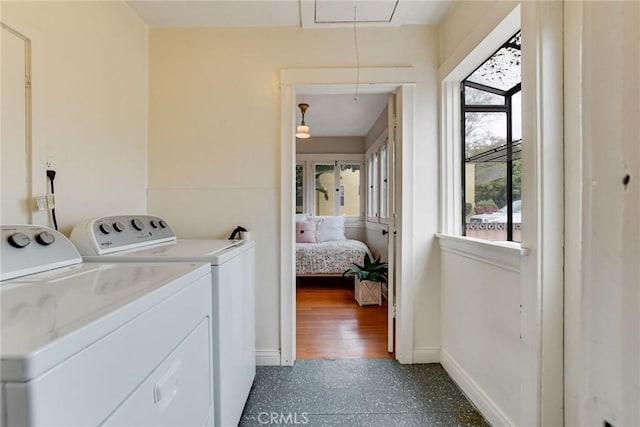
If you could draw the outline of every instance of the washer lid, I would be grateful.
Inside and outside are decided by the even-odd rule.
[[[150,263],[138,264],[85,263],[10,280],[3,282],[0,287],[0,337],[1,375],[4,381],[26,381],[53,367],[114,330],[146,310],[162,301],[199,278],[210,273],[210,265],[189,263],[159,264]]]
[[[197,240],[180,239],[174,242],[163,244],[141,249],[136,249],[112,253],[98,257],[85,257],[85,260],[90,260],[130,262],[134,261],[147,262],[207,262],[213,265],[218,265],[255,246],[254,241],[228,240]]]

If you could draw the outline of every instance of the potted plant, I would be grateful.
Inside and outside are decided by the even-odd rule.
[[[387,283],[388,277],[388,263],[382,262],[379,255],[373,262],[367,253],[364,259],[364,264],[360,265],[353,263],[354,266],[349,268],[343,272],[343,277],[355,277],[355,298],[359,305],[382,304],[382,293],[381,291],[382,283]]]

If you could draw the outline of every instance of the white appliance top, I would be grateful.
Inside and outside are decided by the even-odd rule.
[[[253,241],[234,240],[178,239],[165,221],[158,217],[143,215],[135,216],[117,216],[97,218],[85,222],[75,227],[71,235],[71,239],[82,255],[85,261],[152,262],[206,262],[212,265],[219,265],[256,245]],[[111,231],[107,234],[100,227],[104,224],[132,224],[135,219],[146,227],[147,233],[143,233],[131,226],[127,226],[120,232]],[[153,221],[166,224],[166,229],[153,229],[149,224]]]
[[[0,375],[4,381],[26,381],[58,364],[141,313],[199,278],[210,274],[210,265],[202,263],[144,264],[113,264],[109,263],[83,264],[79,253],[64,235],[50,228],[31,225],[2,225],[0,247]]]
[[[1,375],[3,380],[26,381],[51,368],[199,278],[211,273],[208,264],[184,263],[158,264],[152,263],[137,264],[85,263],[5,281],[0,284],[0,335]]]
[[[72,243],[62,234],[50,228],[31,225],[1,225],[0,255],[0,281],[75,264],[82,263],[82,258]]]

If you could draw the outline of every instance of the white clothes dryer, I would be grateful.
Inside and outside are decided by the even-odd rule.
[[[0,246],[1,263],[0,268],[0,371],[1,377],[0,424],[6,426],[68,426],[72,425],[183,426],[213,425],[211,312],[210,267],[201,263],[154,264],[84,263],[72,243],[62,234],[49,228],[30,225],[3,225]]]
[[[239,422],[255,376],[255,246],[254,241],[178,239],[170,226],[162,218],[148,215],[122,215],[91,219],[75,226],[70,237],[86,261],[133,262],[207,262],[211,267],[211,278],[213,322],[213,343],[214,401],[215,425],[221,427],[236,427]]]

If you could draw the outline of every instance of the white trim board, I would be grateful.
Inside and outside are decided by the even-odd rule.
[[[413,363],[419,364],[423,364],[440,363],[441,358],[440,347],[415,347],[413,353]]]
[[[478,409],[491,425],[500,426],[514,426],[516,425],[493,401],[482,388],[457,362],[443,347],[440,351],[440,362],[444,369],[469,399]]]
[[[256,350],[256,365],[261,366],[277,366],[281,365],[281,354],[279,350]]]

